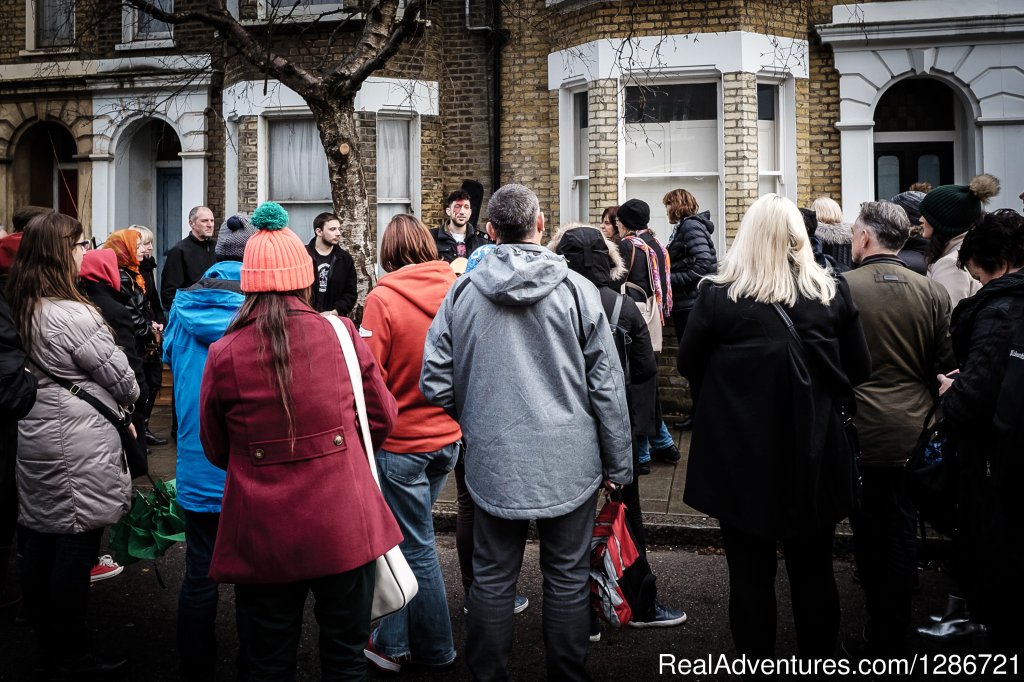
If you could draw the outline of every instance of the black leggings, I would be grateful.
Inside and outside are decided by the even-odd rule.
[[[465,595],[467,595],[473,582],[473,559],[474,547],[473,530],[475,510],[474,503],[465,482],[465,447],[463,444],[458,460],[454,469],[457,493],[456,544]]]
[[[730,626],[737,652],[757,659],[774,658],[777,620],[775,582],[777,563],[777,541],[750,534],[722,522],[721,529],[729,571],[730,592],[729,599]],[[814,535],[781,541],[790,587],[799,654],[804,658],[828,658],[834,654],[839,632],[840,610],[838,591],[834,580],[832,554],[835,526],[831,524]]]

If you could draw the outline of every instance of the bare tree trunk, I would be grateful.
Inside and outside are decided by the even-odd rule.
[[[339,216],[342,226],[342,243],[354,259],[357,276],[359,293],[357,311],[361,311],[362,302],[375,281],[376,245],[376,228],[370,225],[365,178],[360,156],[360,149],[354,109],[354,96],[348,97],[327,97],[323,101],[309,102],[327,157],[332,199],[335,213]]]

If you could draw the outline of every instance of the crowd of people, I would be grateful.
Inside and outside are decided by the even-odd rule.
[[[678,428],[693,428],[684,500],[719,521],[729,572],[729,620],[737,652],[759,660],[775,656],[777,548],[789,574],[798,651],[806,659],[838,655],[840,604],[831,562],[836,523],[849,516],[868,623],[861,642],[842,642],[847,657],[906,655],[917,569],[917,521],[902,468],[934,406],[941,407],[956,448],[956,582],[949,612],[918,631],[939,640],[986,629],[992,652],[1019,653],[1014,617],[1024,608],[1024,551],[1015,539],[1023,519],[1012,495],[1024,478],[1019,456],[1024,418],[1024,216],[1011,209],[984,211],[999,182],[983,174],[966,185],[914,188],[887,201],[866,202],[850,225],[836,202],[823,196],[806,209],[770,193],[751,204],[722,259],[711,216],[685,188],[673,189],[661,201],[673,231],[664,245],[650,228],[651,206],[635,198],[604,211],[601,226],[574,223],[550,230],[535,193],[514,183],[491,193],[482,230],[474,224],[482,189],[471,184],[446,197],[444,223],[432,231],[413,215],[395,215],[382,233],[378,261],[383,274],[366,298],[358,328],[348,317],[358,301],[354,259],[340,246],[342,222],[331,212],[316,216],[308,245],[291,230],[287,211],[272,201],[226,219],[217,232],[210,208],[193,208],[186,237],[166,253],[157,293],[152,231],[138,224],[114,232],[96,249],[76,219],[34,206],[17,211],[14,233],[0,240],[0,403],[0,570],[16,545],[23,598],[21,612],[36,633],[36,674],[43,680],[114,680],[127,675],[127,661],[95,657],[87,624],[89,581],[115,565],[100,553],[103,532],[129,509],[132,486],[120,432],[91,401],[122,416],[141,447],[162,442],[148,427],[165,362],[172,372],[177,498],[185,517],[186,556],[177,616],[182,679],[213,680],[218,660],[215,630],[220,584],[234,585],[240,680],[288,680],[294,674],[305,600],[313,593],[323,679],[364,679],[367,663],[396,674],[406,664],[442,669],[456,663],[456,649],[431,511],[451,471],[459,494],[456,541],[468,627],[464,658],[475,680],[508,680],[515,616],[530,605],[516,590],[530,522],[536,522],[543,579],[543,633],[549,679],[586,680],[587,643],[600,640],[603,626],[590,602],[591,533],[601,492],[625,504],[627,529],[638,550],[631,627],[678,627],[688,615],[661,601],[647,555],[639,484],[654,460],[674,464],[681,459],[658,398],[658,353],[670,322],[678,339],[677,370],[691,382],[692,410]],[[377,558],[398,545],[419,585],[406,607],[372,622]]]

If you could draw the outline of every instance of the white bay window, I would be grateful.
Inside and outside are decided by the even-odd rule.
[[[267,198],[281,204],[289,212],[290,228],[306,242],[313,237],[312,221],[320,212],[333,212],[327,161],[318,130],[312,118],[275,118],[267,118],[268,177],[267,188]]]

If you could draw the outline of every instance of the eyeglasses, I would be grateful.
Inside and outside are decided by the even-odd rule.
[[[87,251],[91,249],[92,245],[90,240],[82,240],[74,243],[74,247],[81,247],[82,249]]]

